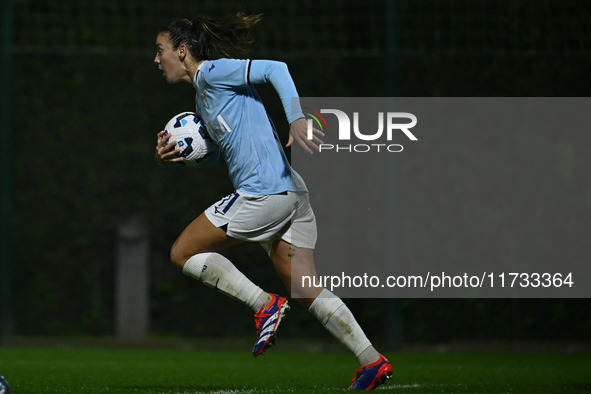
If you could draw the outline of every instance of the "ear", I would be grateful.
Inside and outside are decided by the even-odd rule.
[[[177,51],[179,58],[183,62],[189,52],[187,46],[183,43],[181,43],[178,48]]]

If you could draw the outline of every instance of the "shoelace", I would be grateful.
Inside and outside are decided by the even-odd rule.
[[[257,330],[260,330],[262,322],[263,319],[271,316],[271,313],[266,313],[265,310],[266,310],[271,306],[275,305],[276,300],[274,297],[271,302],[269,304],[262,306],[260,311],[255,314],[255,325]]]
[[[361,373],[370,368],[372,368],[382,363],[383,362],[382,357],[381,355],[380,357],[377,362],[376,362],[373,364],[367,365],[360,368],[356,370],[356,374],[352,381],[353,383],[359,377]]]
[[[255,316],[255,325],[258,331],[259,330],[260,330],[262,323],[263,319],[272,315],[269,313],[265,313],[261,311],[262,312],[257,312],[257,314]]]
[[[352,383],[355,382],[360,375],[360,374],[367,368],[363,367],[361,368],[360,368],[356,370],[356,374],[354,378],[352,379]]]

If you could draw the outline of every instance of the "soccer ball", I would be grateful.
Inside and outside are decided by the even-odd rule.
[[[178,156],[182,158],[185,165],[194,167],[201,165],[211,164],[216,147],[199,115],[192,112],[183,112],[173,117],[166,125],[164,129],[164,136],[170,134],[172,135],[169,141],[177,141],[177,149],[180,149]]]
[[[8,394],[12,393],[11,389],[8,384],[8,383],[3,376],[0,376],[0,394]]]

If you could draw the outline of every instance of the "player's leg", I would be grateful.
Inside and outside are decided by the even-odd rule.
[[[293,297],[313,314],[333,336],[343,343],[356,357],[361,367],[357,372],[350,389],[359,390],[375,388],[391,376],[392,368],[388,361],[373,347],[351,312],[341,299],[326,289],[314,287],[316,272],[314,258],[314,250],[317,232],[315,216],[310,206],[307,194],[300,194],[298,198],[297,208],[292,218],[290,228],[283,234],[282,239],[275,242],[270,252],[270,256],[277,272]]]
[[[341,299],[326,289],[308,286],[312,282],[306,279],[316,277],[313,249],[295,247],[284,240],[279,240],[273,246],[270,256],[278,274],[294,299],[308,309],[326,328],[331,334],[346,345],[358,359],[361,365],[369,364],[378,360],[379,354],[373,347],[349,309]]]
[[[226,248],[240,243],[241,241],[228,236],[224,230],[213,225],[205,214],[201,215],[188,225],[178,238],[171,249],[171,261],[183,269],[183,273],[200,281],[206,285],[214,288],[220,292],[244,303],[256,312],[271,301],[272,296],[253,283],[226,258],[217,252]]]
[[[356,357],[360,366],[349,389],[354,390],[367,390],[372,389],[380,385],[392,376],[392,368],[387,359],[374,348],[349,309],[341,299],[326,289],[307,286],[308,281],[303,281],[302,277],[314,277],[316,274],[312,249],[295,247],[284,240],[280,240],[274,244],[270,255],[277,272],[293,297],[310,311],[334,337],[343,343]]]
[[[372,389],[384,383],[392,374],[392,368],[388,360],[375,349],[350,310],[340,298],[328,290],[324,288],[308,309],[325,327],[331,334],[342,342],[356,357],[360,366],[349,389],[354,390],[367,390]]]
[[[313,249],[305,248],[297,248],[282,239],[276,241],[272,246],[269,254],[274,266],[275,270],[293,299],[300,304],[308,309],[321,292],[323,288],[318,288],[301,285],[303,278],[313,278],[317,275],[313,263]],[[298,264],[291,264],[294,259],[298,259]]]
[[[255,357],[261,354],[273,344],[276,330],[289,308],[286,298],[265,292],[249,280],[226,258],[215,252],[243,241],[267,241],[288,224],[291,216],[294,197],[288,194],[257,196],[234,192],[211,206],[183,232],[173,247],[170,258],[177,264],[183,266],[183,272],[228,295],[242,301],[252,308],[255,313],[255,323],[257,330],[257,339],[252,353]]]
[[[183,268],[188,259],[193,256],[200,253],[219,251],[231,246],[241,243],[243,241],[229,237],[224,230],[213,225],[204,213],[202,213],[186,227],[174,243],[171,249],[170,257],[172,262],[181,268]]]
[[[349,309],[340,298],[323,288],[314,286],[316,275],[314,256],[314,251],[317,235],[316,221],[314,213],[310,205],[307,193],[297,195],[296,209],[292,217],[289,229],[271,246],[270,257],[278,274],[294,299],[308,309],[326,328],[329,332],[348,347],[358,359],[362,366],[378,361],[379,354],[373,347]]]

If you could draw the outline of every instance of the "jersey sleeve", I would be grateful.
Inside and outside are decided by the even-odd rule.
[[[278,94],[282,103],[288,122],[291,123],[296,119],[304,117],[299,101],[299,96],[292,78],[285,63],[276,61],[262,60],[249,60],[247,71],[247,83],[256,84],[271,83]],[[292,102],[296,107],[292,108]]]
[[[282,103],[288,122],[304,117],[299,101],[299,96],[292,78],[285,63],[276,61],[261,60],[219,59],[212,61],[207,61],[200,70],[203,74],[205,80],[208,84],[217,88],[234,90],[248,86],[258,84],[271,83],[277,92]],[[292,98],[296,106],[292,110]]]
[[[227,59],[219,59],[212,61],[207,61],[200,70],[203,74],[205,80],[208,84],[217,88],[221,88],[232,89],[244,87],[248,86],[247,74],[250,61],[249,60]]]

